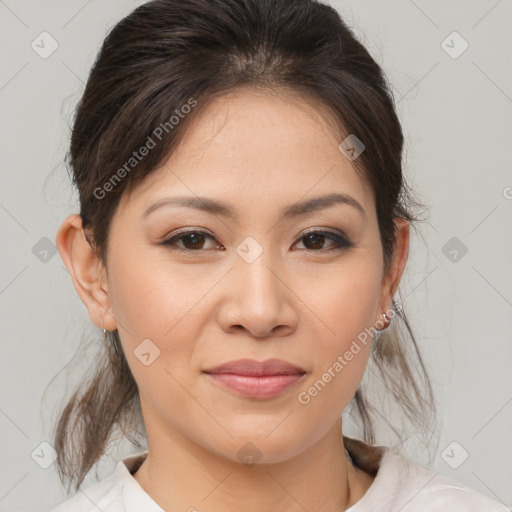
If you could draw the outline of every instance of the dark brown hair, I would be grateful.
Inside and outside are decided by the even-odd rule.
[[[333,113],[340,135],[354,134],[365,144],[365,150],[353,163],[374,194],[383,254],[385,276],[389,269],[395,240],[394,218],[401,217],[412,223],[421,219],[412,212],[421,205],[413,199],[402,172],[403,135],[391,90],[381,69],[333,7],[311,0],[153,0],[139,7],[117,24],[106,37],[88,78],[85,90],[76,110],[69,153],[67,159],[72,180],[79,193],[80,213],[89,243],[107,268],[109,228],[120,199],[167,159],[179,143],[191,121],[206,105],[218,96],[242,87],[278,92],[291,90],[328,108]],[[59,476],[78,490],[85,476],[104,453],[115,429],[139,447],[137,436],[144,436],[137,385],[128,367],[117,330],[108,334],[108,340],[99,350],[88,377],[70,398],[60,415],[54,436]],[[427,430],[435,410],[431,385],[415,339],[402,306],[395,303],[396,317],[372,346],[372,358],[386,387],[410,420]],[[361,384],[351,404],[359,416],[364,441],[374,444],[372,416],[377,409],[371,406]],[[133,152],[150,143],[150,138],[155,144],[144,158],[133,160]]]

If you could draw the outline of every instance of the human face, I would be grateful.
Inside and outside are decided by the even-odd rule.
[[[352,163],[340,152],[328,113],[319,106],[295,97],[250,91],[246,88],[217,99],[198,114],[174,154],[130,194],[124,195],[112,220],[107,263],[108,286],[114,318],[130,368],[137,383],[150,445],[155,437],[184,437],[205,449],[237,462],[242,448],[250,441],[258,448],[264,462],[284,461],[298,454],[325,436],[355,393],[367,363],[371,342],[358,342],[359,350],[350,349],[360,333],[374,325],[382,310],[382,253],[373,194],[355,171]],[[241,357],[261,361],[275,357],[306,371],[292,386],[273,397],[246,396],[218,383],[203,371]],[[233,216],[203,211],[187,206],[154,205],[164,199],[177,197],[206,198],[230,206]],[[293,204],[330,194],[348,195],[352,204],[335,202],[326,207],[293,215],[282,215]],[[335,363],[350,350],[354,356],[337,371]],[[315,394],[307,391],[320,379],[324,384]],[[199,232],[195,237],[183,237],[183,230]],[[311,228],[323,234],[305,237]],[[321,377],[331,369],[331,380]],[[174,237],[173,246],[162,243]]]

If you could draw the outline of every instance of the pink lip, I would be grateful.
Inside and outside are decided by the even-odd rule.
[[[262,362],[246,359],[242,359],[223,364],[204,372],[217,383],[239,394],[254,398],[272,398],[277,396],[281,393],[295,384],[298,380],[302,378],[306,371],[285,361],[277,359],[270,359]]]

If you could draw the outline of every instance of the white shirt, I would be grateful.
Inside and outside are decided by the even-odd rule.
[[[375,476],[374,480],[362,498],[346,511],[349,512],[435,512],[445,511],[452,512],[508,512],[512,510],[500,503],[475,490],[448,478],[434,471],[413,463],[393,450],[385,447],[376,447],[351,438],[344,437],[345,446],[350,457],[355,465]],[[143,489],[133,476],[147,456],[147,450],[130,456],[118,462],[115,471],[109,477],[79,492],[50,512],[165,512]]]

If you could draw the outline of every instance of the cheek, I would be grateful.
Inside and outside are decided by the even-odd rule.
[[[118,323],[118,330],[127,361],[142,397],[152,404],[150,411],[161,406],[162,411],[186,408],[190,397],[184,392],[180,383],[187,381],[194,345],[190,340],[194,339],[200,326],[197,316],[200,308],[193,308],[203,293],[200,286],[192,287],[184,286],[180,279],[175,278],[176,273],[162,272],[159,268],[150,265],[134,268],[124,260],[112,273],[112,283],[111,292],[113,309]],[[172,423],[170,416],[167,420]]]
[[[109,273],[109,289],[112,302],[112,308],[127,359],[136,380],[142,379],[141,383],[153,378],[155,371],[149,372],[143,362],[154,361],[151,365],[152,370],[157,367],[162,366],[171,370],[185,358],[189,360],[193,346],[185,341],[195,335],[191,331],[191,320],[195,315],[194,306],[205,293],[200,285],[191,287],[184,283],[184,277],[179,272],[167,270],[165,265],[160,266],[145,260],[143,254],[138,255],[134,253],[128,256],[114,260],[115,252],[112,256],[113,264]]]
[[[318,341],[324,343],[326,349],[333,348],[340,351],[345,344],[358,335],[363,330],[373,325],[381,293],[379,266],[379,262],[371,257],[364,258],[357,254],[340,262],[339,265],[334,265],[314,272],[314,277],[310,277],[301,282],[300,295],[315,315],[321,326],[323,334],[318,337]]]
[[[349,403],[358,387],[364,373],[370,353],[374,323],[380,295],[380,277],[377,264],[363,264],[354,262],[334,272],[330,269],[331,279],[316,281],[322,285],[315,293],[308,292],[308,306],[318,315],[317,330],[314,334],[314,350],[312,351],[314,372],[301,388],[302,396],[298,395],[298,402],[307,407],[318,408],[318,412],[329,410],[335,417]]]
[[[149,250],[143,249],[138,253],[134,251],[129,255],[117,259],[114,250],[112,256],[113,263],[109,276],[110,293],[114,314],[119,324],[119,331],[124,333],[129,337],[153,337],[157,339],[170,338],[172,331],[178,327],[187,314],[200,299],[204,293],[202,281],[194,281],[193,276],[189,276],[181,270],[166,263],[148,257]]]

